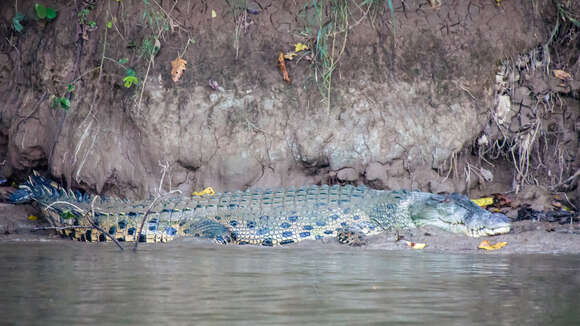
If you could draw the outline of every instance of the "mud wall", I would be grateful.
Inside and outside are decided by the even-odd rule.
[[[465,176],[436,172],[466,146],[474,143],[488,125],[496,105],[495,75],[500,61],[538,45],[550,30],[540,18],[554,8],[548,1],[504,1],[499,9],[493,1],[445,1],[439,6],[431,6],[428,1],[394,1],[394,16],[385,4],[371,8],[349,3],[349,15],[325,44],[334,65],[331,88],[321,82],[320,34],[339,21],[333,7],[316,8],[308,1],[130,1],[68,2],[47,1],[43,4],[58,11],[55,20],[38,19],[32,0],[0,4],[2,34],[0,58],[0,153],[4,175],[24,175],[32,169],[47,169],[53,176],[95,192],[114,193],[129,197],[142,196],[159,188],[163,165],[168,167],[163,187],[188,191],[208,186],[221,190],[342,182],[364,183],[383,188],[417,188],[433,191],[466,191]],[[299,41],[311,47],[286,64],[292,82],[286,84],[276,63],[279,52],[291,52]],[[187,61],[187,68],[177,82],[172,81],[171,62],[180,56]],[[13,20],[16,11],[24,13],[22,32],[14,31]],[[123,82],[130,67],[140,83],[127,88]],[[61,97],[70,100],[68,111],[50,105]]]

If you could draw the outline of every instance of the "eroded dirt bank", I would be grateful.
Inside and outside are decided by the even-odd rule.
[[[384,1],[375,6],[361,6],[354,1],[335,2],[289,1],[78,1],[67,3],[48,1],[42,5],[55,10],[56,18],[40,18],[33,1],[0,4],[0,26],[4,37],[0,44],[0,161],[3,175],[16,182],[37,168],[67,185],[102,194],[144,198],[158,189],[182,189],[185,193],[211,186],[220,191],[262,187],[344,183],[363,184],[382,189],[408,188],[434,192],[463,192],[475,197],[495,192],[519,192],[531,184],[562,195],[571,209],[578,198],[580,108],[578,29],[569,18],[578,18],[579,6],[550,1],[503,1],[500,7],[490,0],[463,2],[395,1],[392,13]],[[291,54],[299,42],[309,47],[285,62],[291,82],[285,83],[276,61],[280,53]],[[177,80],[172,73],[172,61],[179,57],[187,61],[187,68]],[[554,75],[556,69],[570,75]]]
[[[1,4],[4,38],[0,58],[2,77],[0,95],[2,99],[3,171],[7,176],[27,174],[31,169],[46,169],[66,183],[98,192],[112,192],[129,197],[142,196],[158,187],[161,176],[160,163],[172,166],[165,185],[189,190],[211,185],[218,190],[231,190],[255,186],[281,186],[339,182],[366,183],[383,188],[417,188],[434,191],[464,191],[478,182],[476,177],[466,186],[463,159],[449,179],[441,171],[488,129],[497,99],[495,76],[500,60],[513,58],[543,42],[553,26],[544,18],[556,16],[551,1],[510,1],[497,8],[492,1],[450,1],[436,8],[420,1],[395,2],[394,20],[387,6],[361,8],[350,2],[348,19],[342,18],[330,4],[320,8],[307,1],[158,2],[137,0],[120,2],[76,2],[76,6],[47,1],[58,13],[54,20],[36,18],[33,1]],[[291,52],[299,41],[312,49],[287,64],[292,83],[285,84],[275,63],[279,52]],[[179,55],[189,63],[179,82],[172,81],[171,62]],[[339,61],[331,79],[330,94],[321,79],[329,60]],[[70,99],[69,111],[49,107],[54,97]],[[140,84],[127,88],[123,86],[127,68],[132,69]],[[16,11],[24,13],[21,32],[15,31],[11,23]],[[336,24],[334,34],[323,39],[320,34]],[[208,79],[218,83],[217,91],[208,86]]]

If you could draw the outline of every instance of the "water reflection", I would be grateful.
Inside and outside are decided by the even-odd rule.
[[[423,324],[460,325],[471,324],[494,325],[530,324],[571,325],[580,322],[580,312],[577,308],[580,297],[580,256],[521,255],[503,256],[440,254],[425,252],[390,252],[344,248],[259,248],[241,247],[219,248],[193,248],[190,242],[143,246],[139,253],[120,253],[112,246],[60,242],[50,243],[0,244],[0,310],[4,321],[11,321],[15,324],[142,324],[202,325],[206,324],[247,325],[272,324]]]

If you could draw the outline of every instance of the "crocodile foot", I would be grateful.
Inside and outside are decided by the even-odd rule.
[[[367,244],[367,240],[365,235],[362,231],[350,228],[337,229],[337,237],[338,241],[342,244],[346,244],[350,246],[362,246]]]

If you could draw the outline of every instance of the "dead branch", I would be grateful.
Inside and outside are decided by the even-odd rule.
[[[156,196],[147,209],[141,221],[138,234],[132,251],[136,251],[141,237],[143,228],[149,214],[150,214],[153,207],[160,199],[163,199],[172,194],[176,192],[181,192],[178,190],[174,190],[176,191],[171,190],[171,185],[168,194],[161,194],[163,182],[167,172],[168,172],[170,166],[168,162],[164,164],[159,163],[162,169],[162,173],[161,178],[157,192]]]
[[[66,201],[56,201],[52,203],[43,209],[48,210],[53,206],[57,204],[63,204],[68,205],[74,208],[78,211],[82,213],[82,216],[86,218],[89,223],[91,224],[91,228],[96,229],[101,232],[108,237],[119,247],[122,252],[124,249],[116,239],[106,231],[94,223],[90,216],[90,215],[94,215],[94,201],[99,197],[95,195],[91,203],[91,212],[87,212],[78,206]]]
[[[67,226],[57,227],[52,226],[48,227],[39,227],[31,229],[30,231],[33,232],[45,230],[56,230],[56,231],[72,229],[91,229],[94,227],[90,226]]]
[[[95,196],[94,196],[92,201],[91,204],[91,212],[86,214],[85,215],[85,216],[89,222],[93,227],[101,232],[111,239],[119,248],[122,252],[124,249],[120,244],[116,238],[114,237],[108,232],[104,230],[93,222],[93,220],[88,216],[90,215],[94,216],[94,204],[95,200],[100,196],[97,195]]]
[[[580,169],[578,169],[574,174],[565,180],[557,184],[550,187],[550,190],[554,190],[557,189],[562,186],[570,183],[576,178],[580,176]]]

